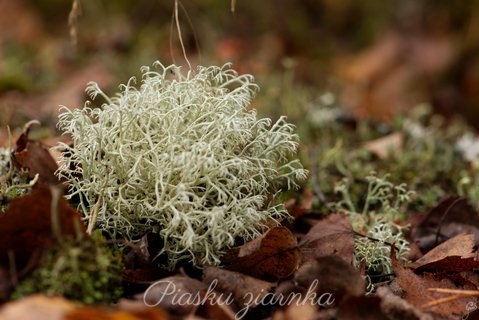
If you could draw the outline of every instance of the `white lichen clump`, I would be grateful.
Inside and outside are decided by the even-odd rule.
[[[135,78],[120,86],[120,92],[115,97],[109,97],[101,91],[96,83],[90,83],[87,90],[93,100],[99,94],[107,101],[99,108],[92,108],[88,101],[83,109],[70,110],[65,108],[59,119],[58,127],[73,138],[73,148],[63,144],[58,146],[64,150],[58,176],[67,180],[71,188],[69,197],[77,196],[80,200],[80,209],[89,225],[89,230],[98,227],[108,232],[114,237],[137,239],[148,232],[158,232],[165,243],[162,252],[168,256],[167,266],[174,267],[179,260],[190,259],[195,263],[218,264],[222,253],[229,247],[234,245],[237,238],[248,240],[259,236],[266,227],[277,223],[288,215],[283,206],[277,203],[277,196],[281,189],[296,187],[298,181],[304,179],[307,173],[298,160],[291,159],[297,151],[298,139],[293,126],[282,117],[274,125],[270,119],[257,119],[255,110],[247,110],[259,88],[251,75],[238,75],[228,64],[221,67],[201,67],[184,75],[176,65],[165,67],[157,61],[152,68],[142,67],[142,83],[139,89],[134,86]]]
[[[365,199],[361,211],[352,200],[349,193],[350,184],[346,178],[336,184],[335,189],[343,197],[336,205],[339,212],[343,212],[349,216],[354,231],[361,235],[355,239],[354,252],[355,261],[357,268],[364,264],[368,273],[386,277],[392,273],[391,247],[396,249],[395,256],[406,263],[410,245],[404,236],[407,226],[403,226],[397,223],[406,206],[412,199],[414,192],[406,189],[406,185],[393,185],[388,179],[388,175],[379,178],[374,172],[365,178],[368,182],[368,188],[365,194]],[[375,286],[369,281],[369,289],[374,290]]]
[[[479,139],[470,132],[466,132],[460,139],[458,139],[455,145],[457,151],[460,153],[464,160],[471,162],[477,162],[479,158]]]

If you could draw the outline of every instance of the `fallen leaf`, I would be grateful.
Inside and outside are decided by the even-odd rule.
[[[208,287],[206,284],[200,281],[186,276],[177,275],[159,280],[150,285],[150,287],[143,293],[135,295],[135,299],[150,307],[159,307],[164,310],[173,314],[182,316],[194,313],[207,293]]]
[[[454,282],[458,283],[467,290],[478,290],[479,288],[479,274],[474,271],[466,271],[458,274],[454,277],[452,279]]]
[[[232,310],[231,306],[225,303],[211,304],[210,305],[209,303],[204,306],[205,312],[207,316],[207,319],[216,320],[237,320],[236,312]]]
[[[442,243],[430,251],[409,266],[417,271],[427,269],[432,269],[432,265],[438,267],[441,260],[443,264],[453,263],[463,259],[473,259],[468,261],[474,263],[474,258],[477,254],[474,252],[475,242],[474,235],[470,234],[460,234]],[[457,271],[459,272],[469,270],[469,269]],[[475,262],[476,266],[479,263]]]
[[[21,197],[16,198],[11,201],[4,214],[0,215],[0,265],[6,266],[9,271],[12,262],[18,272],[27,266],[32,267],[32,263],[35,257],[39,258],[42,252],[56,241],[52,224],[52,208],[57,211],[58,231],[61,236],[77,236],[79,232],[85,234],[85,227],[81,221],[80,214],[74,209],[69,204],[62,196],[58,196],[58,205],[52,204],[52,187],[42,186],[35,189],[30,193]]]
[[[393,283],[401,288],[404,294],[403,298],[412,305],[424,311],[431,312],[441,316],[461,315],[465,312],[467,304],[475,300],[472,298],[460,299],[436,305],[428,308],[425,311],[423,307],[432,301],[445,297],[437,293],[429,291],[430,288],[458,289],[453,282],[446,278],[439,281],[434,279],[432,275],[428,273],[424,273],[420,275],[416,275],[412,270],[404,268],[401,262],[394,257],[392,257],[392,263],[394,272],[396,277]]]
[[[262,236],[247,243],[241,246],[230,249],[222,259],[228,265],[228,269],[241,272],[261,279],[274,281],[285,278],[292,274],[297,268],[301,259],[301,253],[297,245],[297,241],[294,235],[286,227],[274,227],[268,231]]]
[[[275,285],[275,284],[258,279],[236,272],[215,267],[205,267],[203,274],[203,282],[214,289],[225,294],[231,295],[240,307],[250,306],[253,308],[257,306],[255,302],[261,302],[266,296],[270,294]],[[255,297],[255,301],[251,302],[251,297]]]
[[[386,71],[396,64],[400,58],[400,53],[402,45],[400,34],[388,32],[371,47],[353,57],[341,62],[339,66],[339,75],[348,83],[352,83],[360,85],[364,85],[378,78]]]
[[[468,203],[467,199],[456,196],[450,196],[439,203],[435,208],[431,209],[425,218],[419,224],[413,224],[413,228],[411,232],[413,240],[418,243],[422,250],[428,250],[436,246],[440,243],[460,233],[467,232],[475,235],[476,245],[479,245],[479,213]]]
[[[125,268],[123,275],[123,279],[130,284],[147,284],[162,278],[168,277],[173,275],[172,272],[158,267],[157,263],[153,262],[153,260],[160,251],[163,246],[163,241],[157,233],[146,233],[138,242],[128,244],[130,250],[123,255],[123,261]]]
[[[29,177],[32,179],[38,174],[39,176],[38,183],[57,184],[61,181],[56,177],[55,172],[58,168],[49,151],[41,142],[31,141],[28,136],[31,126],[40,122],[36,121],[31,121],[26,124],[22,134],[17,140],[13,155],[17,167],[27,169],[29,173]]]
[[[344,89],[342,93],[341,100],[344,104],[358,116],[379,119],[390,120],[390,118],[404,107],[402,104],[407,100],[405,92],[408,84],[411,80],[412,74],[409,70],[408,66],[404,64],[401,58],[403,54],[404,44],[401,34],[394,32],[386,32],[374,45],[353,57],[339,62],[339,67],[338,74],[344,85]],[[407,103],[414,103],[408,100]]]
[[[307,303],[303,304],[293,303],[288,305],[285,310],[279,310],[274,313],[271,320],[295,320],[299,319],[304,320],[312,320],[317,319],[316,315],[317,309],[313,304]]]
[[[48,297],[40,295],[33,295],[20,300],[11,302],[5,305],[0,310],[0,319],[5,320],[63,320],[66,314],[75,308],[72,303],[63,298],[57,297]]]
[[[436,79],[453,67],[458,60],[459,52],[456,38],[446,33],[434,34],[420,31],[406,34],[392,29],[383,33],[373,45],[352,57],[345,59],[340,57],[337,73],[343,86],[341,101],[356,114],[361,117],[390,120],[397,114],[405,111],[424,100],[424,94],[427,100],[432,100],[431,93],[417,88],[419,83],[435,83]]]
[[[285,205],[286,208],[292,217],[293,216],[294,218],[298,218],[304,215],[304,213],[311,209],[314,202],[315,198],[313,194],[310,189],[306,188],[303,192],[302,198],[300,204],[298,205],[295,203],[297,202],[295,198],[291,198]]]
[[[382,312],[380,304],[381,300],[377,297],[372,297],[360,296],[358,297],[349,297],[343,302],[336,315],[336,319],[341,320],[357,320],[386,320],[390,318]]]
[[[392,292],[388,287],[383,286],[378,288],[375,295],[381,299],[380,304],[382,312],[386,315],[394,315],[394,319],[422,320],[433,320],[432,316],[422,311],[408,303],[408,302]]]
[[[125,256],[125,262],[126,266],[132,268],[144,266],[151,266],[154,258],[156,257],[163,247],[163,241],[161,237],[156,233],[148,232],[138,241],[129,245],[130,250]]]
[[[386,160],[392,155],[398,155],[402,148],[403,147],[404,139],[402,132],[396,132],[386,136],[370,141],[364,144],[364,148],[372,153],[382,160]]]
[[[353,262],[354,236],[350,220],[345,215],[337,214],[330,214],[315,224],[305,236],[300,240],[299,247],[305,261],[314,259],[322,256],[337,255],[349,263]]]
[[[357,269],[337,255],[330,255],[317,258],[302,265],[294,275],[294,279],[300,287],[307,291],[315,290],[317,294],[327,293],[332,295],[336,304],[350,296],[359,296],[364,294],[365,286],[365,282],[363,278],[359,273]]]
[[[462,258],[458,256],[450,256],[443,259],[422,265],[422,266],[415,268],[415,273],[422,272],[428,270],[435,273],[448,273],[450,278],[452,279],[452,273],[458,273],[468,271],[479,268],[479,261],[475,260],[475,258]]]

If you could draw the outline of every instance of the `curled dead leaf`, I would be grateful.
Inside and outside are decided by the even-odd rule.
[[[466,234],[462,233],[440,244],[409,266],[414,269],[422,266],[428,263],[435,262],[450,256],[458,256],[462,258],[470,258],[475,256],[474,251],[475,242],[474,235],[470,234]]]
[[[16,166],[22,169],[27,169],[30,177],[32,180],[38,173],[40,183],[57,184],[60,182],[54,172],[59,168],[46,146],[37,141],[33,141],[28,138],[28,135],[32,125],[39,124],[39,121],[34,120],[27,123],[24,128],[24,131],[18,139],[13,154]]]
[[[469,270],[479,267],[479,262],[475,260],[475,239],[473,234],[460,234],[442,243],[430,251],[409,266],[417,271],[429,270],[442,271],[451,271],[460,272]]]

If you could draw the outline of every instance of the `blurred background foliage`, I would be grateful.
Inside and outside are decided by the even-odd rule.
[[[330,91],[338,102],[356,116],[391,121],[395,115],[404,113],[423,102],[430,103],[435,111],[450,116],[462,113],[474,127],[479,128],[479,1],[416,0],[366,1],[342,0],[255,1],[179,0],[179,23],[188,58],[193,65],[223,64],[232,61],[238,72],[254,74],[262,89],[254,105],[262,115],[273,117],[286,114],[292,122],[301,125],[320,97]],[[113,92],[132,75],[138,75],[140,66],[159,60],[164,64],[176,63],[186,66],[173,16],[176,1],[146,0],[89,1],[77,0],[79,7],[72,11],[73,0],[0,0],[0,125],[16,127],[33,118],[40,120],[53,131],[59,106],[81,107],[86,97],[84,90],[87,81],[96,81],[108,91]],[[0,142],[5,145],[5,130],[1,129]],[[300,131],[305,134],[307,129],[300,127]]]
[[[256,76],[262,90],[255,104],[261,114],[273,117],[286,113],[295,124],[302,124],[312,105],[326,92],[332,92],[341,104],[357,116],[388,120],[422,102],[429,102],[436,111],[447,115],[462,114],[475,126],[479,126],[479,1],[415,0],[369,1],[337,0],[259,1],[191,0],[179,2],[179,20],[188,58],[192,64],[220,64],[233,61],[236,70]],[[156,0],[78,1],[81,9],[74,12],[79,16],[69,24],[73,1],[61,0],[0,0],[0,124],[16,126],[28,119],[38,118],[47,126],[54,127],[58,106],[80,107],[85,99],[84,88],[87,82],[93,80],[110,91],[115,91],[118,84],[137,74],[140,66],[151,64],[154,60],[185,65],[173,18],[175,1]],[[71,31],[77,34],[76,45],[72,40]]]

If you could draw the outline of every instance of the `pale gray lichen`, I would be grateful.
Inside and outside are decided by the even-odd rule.
[[[405,205],[411,201],[415,192],[407,190],[405,184],[395,185],[388,180],[388,174],[380,178],[373,172],[365,178],[368,182],[368,187],[361,211],[351,199],[349,192],[349,181],[345,179],[335,185],[335,191],[340,193],[343,199],[336,204],[337,211],[347,214],[351,221],[353,230],[362,235],[355,240],[354,251],[355,263],[358,268],[363,263],[367,272],[379,276],[389,276],[392,272],[391,247],[396,249],[395,255],[403,262],[407,262],[407,255],[410,249],[409,243],[404,236],[407,226],[403,226],[398,223],[405,209]],[[368,286],[372,291],[375,287],[370,280]]]
[[[195,263],[219,264],[222,253],[239,238],[247,240],[257,237],[272,222],[276,224],[288,215],[282,204],[276,202],[280,189],[296,187],[298,181],[305,178],[307,173],[298,160],[290,160],[297,150],[298,139],[293,126],[282,116],[274,125],[270,119],[257,119],[256,110],[248,109],[259,88],[251,75],[238,75],[228,64],[221,67],[204,67],[182,74],[180,68],[173,65],[166,67],[158,62],[152,67],[142,67],[142,83],[139,89],[134,86],[135,78],[131,78],[115,97],[109,97],[101,91],[96,83],[91,83],[87,89],[93,100],[99,93],[106,101],[101,108],[91,108],[88,102],[83,109],[69,110],[65,108],[59,119],[59,128],[73,137],[73,147],[62,144],[64,151],[58,176],[67,180],[71,187],[69,197],[79,196],[80,208],[91,231],[94,225],[114,235],[136,240],[148,231],[158,232],[164,241],[163,252],[169,257],[168,266],[173,268],[179,260],[190,259]]]

